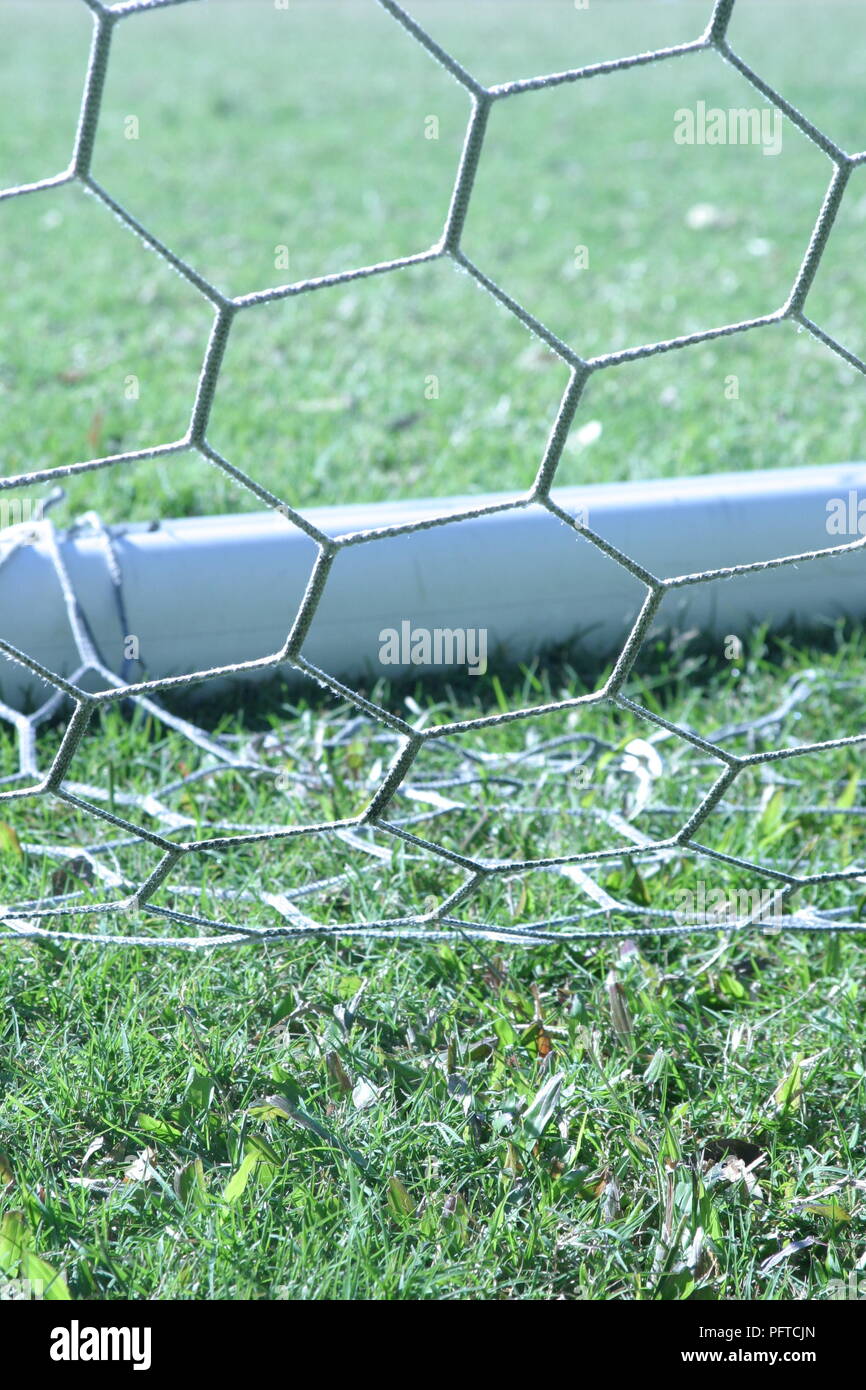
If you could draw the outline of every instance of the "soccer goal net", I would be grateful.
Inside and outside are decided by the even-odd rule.
[[[3,189],[1,210],[78,186],[99,214],[173,270],[213,317],[183,436],[113,453],[95,424],[90,458],[3,469],[0,571],[0,715],[11,731],[1,781],[5,939],[42,938],[191,949],[330,934],[529,942],[717,930],[857,930],[863,886],[860,689],[840,664],[776,671],[770,704],[732,709],[727,675],[705,704],[656,700],[636,663],[696,632],[732,670],[745,674],[753,629],[798,632],[864,617],[863,467],[854,464],[565,486],[560,465],[569,446],[591,446],[597,425],[584,411],[589,385],[653,360],[776,328],[809,336],[831,360],[863,375],[864,360],[809,316],[808,299],[851,178],[866,153],[848,153],[736,52],[729,37],[735,0],[716,0],[694,40],[487,86],[397,0],[369,1],[461,89],[471,109],[436,244],[398,256],[232,295],[93,172],[105,94],[119,32],[158,22],[150,13],[199,0],[80,0],[92,12],[92,43],[70,166]],[[786,300],[760,314],[592,355],[560,333],[466,251],[464,234],[491,124],[548,90],[592,87],[633,69],[671,68],[698,54],[736,71],[762,105],[721,111],[702,104],[676,111],[672,141],[700,146],[750,141],[771,156],[783,121],[827,161],[830,176]],[[565,384],[526,491],[480,493],[468,484],[430,498],[322,507],[300,503],[291,466],[264,482],[242,449],[223,452],[209,430],[230,346],[263,309],[437,264],[459,271],[564,372]],[[148,524],[106,522],[96,506],[55,527],[51,511],[71,479],[104,474],[120,494],[140,463],[165,468],[161,515]],[[192,453],[253,511],[190,518],[172,506],[171,463]],[[286,181],[283,197],[304,198],[305,180],[328,179],[328,139],[309,141],[310,168]],[[566,649],[600,677],[549,678],[547,654]],[[282,678],[282,702],[257,715],[262,676]],[[376,682],[431,677],[395,701]],[[522,662],[522,698],[510,698],[499,674]],[[692,225],[722,217],[710,204],[695,205]],[[487,343],[479,341],[472,371],[483,373]],[[562,197],[570,197],[568,167],[555,174]],[[190,170],[177,189],[194,203]],[[621,190],[629,156],[610,175]],[[820,736],[808,734],[816,705]]]

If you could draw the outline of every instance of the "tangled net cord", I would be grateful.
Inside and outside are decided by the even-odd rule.
[[[103,188],[90,171],[114,25],[132,15],[190,0],[82,0],[94,14],[94,33],[72,162],[57,176],[0,191],[0,200],[78,182],[212,303],[216,313],[186,437],[175,442],[0,479],[1,490],[194,449],[311,537],[319,552],[286,643],[268,657],[156,680],[127,682],[105,667],[90,636],[49,521],[38,524],[62,590],[81,665],[67,680],[1,639],[0,650],[53,686],[53,695],[31,716],[0,704],[0,716],[18,730],[20,770],[0,783],[29,782],[0,792],[0,801],[49,794],[125,833],[121,838],[88,846],[25,845],[23,849],[65,861],[82,858],[107,889],[127,890],[133,885],[100,858],[137,843],[155,846],[163,855],[150,877],[119,900],[82,903],[79,891],[0,908],[6,940],[41,938],[131,946],[199,948],[310,935],[352,935],[414,939],[468,937],[517,942],[735,930],[756,923],[757,914],[723,922],[673,920],[673,912],[618,901],[586,871],[592,866],[621,864],[624,855],[658,864],[686,852],[758,875],[776,885],[776,908],[805,886],[866,879],[863,866],[806,875],[728,855],[695,841],[699,828],[717,806],[735,810],[724,797],[744,769],[866,743],[866,734],[737,756],[722,745],[731,738],[784,727],[819,678],[814,671],[799,674],[771,713],[700,737],[626,698],[622,690],[664,596],[674,589],[855,551],[866,547],[866,539],[802,554],[659,579],[558,505],[550,494],[563,447],[589,376],[609,367],[790,319],[863,374],[866,363],[813,323],[803,310],[851,173],[866,153],[847,154],[780,95],[731,49],[726,37],[736,0],[716,0],[706,31],[695,41],[549,75],[484,88],[394,0],[376,0],[472,97],[472,107],[443,236],[426,252],[232,298],[225,296],[158,239]],[[703,51],[714,50],[827,155],[834,171],[788,302],[774,313],[585,360],[471,262],[460,245],[491,106],[501,99]],[[331,537],[214,450],[205,436],[232,321],[244,308],[448,257],[570,366],[570,377],[533,486],[528,496],[408,524]],[[603,688],[592,694],[425,729],[423,713],[414,725],[380,707],[307,660],[301,651],[336,556],[345,547],[538,504],[644,583],[644,604]],[[524,860],[486,861],[448,850],[410,828],[465,806],[453,793],[480,783],[486,755],[462,751],[456,775],[412,784],[407,777],[420,750],[435,741],[450,751],[457,736],[474,730],[606,702],[657,726],[650,743],[676,739],[723,768],[686,822],[673,836],[653,840],[623,816],[593,809],[625,842],[614,849]],[[195,823],[164,806],[164,797],[222,768],[274,775],[254,737],[234,748],[158,705],[149,696],[209,678],[275,667],[288,663],[362,712],[340,725],[330,745],[347,744],[361,721],[372,722],[392,761],[365,810],[359,816],[300,826],[265,828],[219,825],[241,833],[178,843],[168,836]],[[329,832],[367,856],[370,872],[392,857],[366,831],[393,836],[420,857],[431,855],[466,874],[462,885],[428,912],[362,922],[323,924],[302,913],[296,902],[348,882],[347,872],[277,893],[208,888],[219,901],[267,903],[281,915],[284,925],[263,927],[216,921],[149,901],[186,855]],[[69,766],[96,710],[127,699],[187,738],[212,761],[148,796],[121,792],[119,800],[152,816],[165,833],[141,827],[88,799],[104,792],[65,781]],[[532,870],[563,873],[589,900],[580,911],[513,928],[464,920],[456,911],[487,881]],[[38,925],[39,919],[142,912],[200,932],[166,937],[56,930]],[[577,734],[539,742],[529,753],[501,755],[495,760],[509,775],[544,764],[567,770],[583,764],[600,741]],[[807,908],[774,917],[774,926],[797,931],[863,930],[840,909]],[[75,706],[48,774],[39,774],[35,730],[59,713],[68,698]],[[119,615],[123,620],[123,585],[111,533],[90,513],[85,520],[102,541]],[[385,814],[398,793],[427,806],[420,813],[389,819]],[[88,672],[103,676],[108,688],[91,694],[77,684]],[[817,814],[862,815],[866,807],[805,808]],[[635,919],[623,930],[609,926],[614,916]],[[518,804],[497,808],[505,815],[529,811]],[[201,888],[174,886],[175,894],[201,894]],[[13,539],[0,561],[7,564],[18,546]],[[657,807],[653,813],[679,817],[677,808]],[[574,754],[583,738],[591,747]]]

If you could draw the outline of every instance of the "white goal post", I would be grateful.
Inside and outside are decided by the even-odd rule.
[[[564,489],[555,496],[558,505],[624,558],[614,559],[543,507],[496,496],[319,509],[306,513],[311,524],[332,538],[345,538],[301,652],[307,661],[343,682],[428,673],[437,663],[410,656],[403,642],[398,660],[384,666],[379,659],[384,632],[483,630],[488,656],[505,662],[528,661],[552,648],[568,648],[577,656],[602,661],[620,651],[640,612],[647,586],[625,566],[630,560],[671,585],[654,619],[657,632],[698,629],[705,638],[745,637],[758,625],[815,632],[843,618],[866,618],[858,499],[866,494],[866,464],[851,464]],[[317,559],[315,542],[275,512],[166,520],[158,524],[78,529],[56,543],[46,520],[7,530],[5,563],[0,563],[0,609],[5,614],[3,638],[49,670],[69,679],[82,664],[62,582],[65,571],[92,640],[105,666],[119,675],[130,650],[138,656],[127,679],[155,680],[263,659],[282,650]],[[0,660],[0,698],[9,706],[33,708],[54,692],[34,671],[6,658]],[[243,675],[292,674],[285,663]],[[441,519],[478,508],[485,514],[443,524]],[[379,527],[409,530],[375,539]],[[679,575],[669,572],[675,554]]]

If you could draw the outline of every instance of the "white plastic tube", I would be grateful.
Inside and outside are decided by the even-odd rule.
[[[544,509],[535,506],[348,547],[338,554],[302,653],[341,680],[406,673],[406,665],[381,665],[384,630],[485,630],[489,658],[528,659],[554,645],[572,643],[579,654],[608,657],[622,645],[646,593],[636,578]],[[98,649],[109,668],[121,671],[124,638],[136,637],[148,677],[157,678],[266,656],[283,646],[317,556],[315,543],[274,513],[164,521],[158,528],[128,527],[115,537],[129,632],[124,634],[102,542],[87,533],[60,540],[60,551]],[[859,497],[866,499],[866,464],[756,472],[558,490],[554,500],[569,512],[583,511],[592,530],[660,578],[798,554],[858,540]],[[703,635],[745,635],[754,625],[817,627],[842,617],[866,617],[866,550],[684,587],[667,594],[656,620],[656,629],[698,629]],[[15,550],[0,568],[0,636],[64,677],[80,665],[49,547],[38,541]],[[479,497],[321,509],[307,515],[330,536],[409,522],[499,500]],[[0,659],[0,696],[8,705],[34,707],[52,692],[38,677],[6,659]]]

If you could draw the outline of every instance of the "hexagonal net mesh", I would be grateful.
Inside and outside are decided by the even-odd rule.
[[[727,37],[735,0],[716,0],[704,33],[693,42],[486,88],[393,0],[376,0],[471,96],[472,110],[442,235],[428,251],[230,299],[154,235],[92,177],[91,164],[113,32],[133,14],[189,0],[82,0],[93,13],[94,36],[72,160],[64,173],[0,192],[0,199],[23,198],[76,181],[209,301],[216,313],[186,436],[163,445],[2,478],[0,491],[192,449],[299,527],[319,548],[304,596],[282,648],[265,658],[132,683],[107,668],[93,642],[50,523],[41,522],[81,663],[66,679],[4,640],[0,651],[44,680],[53,693],[32,715],[0,707],[19,739],[19,771],[3,779],[2,802],[40,797],[93,828],[94,834],[22,845],[28,861],[43,865],[42,891],[0,908],[5,940],[41,938],[189,949],[330,934],[418,939],[473,936],[522,943],[767,926],[769,901],[772,930],[860,930],[851,906],[866,867],[837,861],[854,853],[849,826],[862,824],[855,777],[844,794],[807,809],[837,832],[837,859],[808,874],[796,872],[802,853],[752,860],[700,839],[713,811],[756,813],[731,799],[737,786],[763,777],[760,815],[770,831],[780,816],[777,790],[786,784],[809,801],[809,778],[795,775],[805,755],[847,753],[866,742],[866,733],[799,745],[788,736],[802,704],[825,677],[809,671],[793,680],[770,712],[700,735],[629,699],[623,689],[664,596],[680,588],[863,549],[866,539],[750,564],[662,578],[648,571],[554,501],[550,494],[563,447],[589,376],[621,364],[785,320],[809,333],[863,374],[866,363],[811,321],[804,306],[852,171],[866,156],[844,152],[734,52]],[[784,306],[763,316],[591,358],[581,357],[482,271],[460,247],[490,109],[540,88],[598,79],[607,73],[676,59],[701,50],[732,66],[830,158],[833,175],[795,282]],[[406,266],[449,258],[568,365],[571,374],[531,490],[525,497],[403,525],[331,537],[213,448],[206,433],[232,323],[251,306],[370,276],[398,275]],[[636,578],[646,588],[643,606],[602,690],[535,706],[435,725],[419,707],[413,721],[393,714],[308,661],[302,649],[335,558],[346,547],[509,509],[540,505]],[[208,680],[287,664],[339,698],[342,707],[317,719],[307,711],[291,735],[213,735],[154,701],[154,695]],[[197,766],[162,769],[145,795],[71,780],[71,764],[90,725],[110,709],[139,712],[184,742]],[[611,872],[627,867],[639,880],[690,860],[769,885],[727,913],[681,912],[612,888]],[[235,818],[240,786],[269,784],[287,751],[291,769],[279,775],[300,794],[334,791],[334,759],[354,767],[366,800],[360,812],[289,824]],[[545,792],[555,782],[576,789],[565,801],[566,833],[556,853],[480,858],[471,853],[475,830],[444,845],[439,829],[460,813],[502,826],[545,825]],[[246,883],[180,883],[186,866],[235,854],[272,853],[301,847],[293,869],[258,860]],[[577,718],[594,706],[647,722],[653,732],[623,747],[578,728]],[[523,881],[535,875],[553,876],[568,892],[567,912],[553,911],[546,896],[541,917],[515,922],[534,902]],[[523,722],[524,746],[491,752],[471,749],[471,736]],[[223,777],[230,788],[203,838],[192,801]],[[340,901],[348,886],[372,908],[360,919],[345,911],[332,923],[317,919],[314,904]],[[626,788],[618,810],[585,801],[586,777],[603,773],[607,784]],[[121,612],[124,590],[108,530],[95,520]],[[40,727],[54,728],[63,714],[65,729],[47,768],[41,766]],[[817,897],[828,884],[843,896],[830,904],[793,907],[793,895]],[[657,799],[664,782],[661,748],[677,791],[676,806]],[[545,715],[565,720],[552,738],[537,732]],[[129,850],[152,855],[147,870],[140,870]],[[345,859],[315,859],[314,843]],[[95,674],[105,685],[94,693],[81,683]],[[261,886],[277,875],[285,885],[274,893]],[[17,544],[10,539],[0,564],[9,563]],[[412,876],[419,863],[432,878]]]

